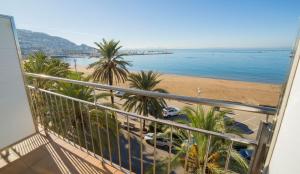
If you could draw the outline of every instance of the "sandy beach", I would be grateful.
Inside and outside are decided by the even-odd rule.
[[[166,74],[162,74],[160,78],[162,79],[159,87],[166,89],[170,93],[174,94],[190,96],[197,97],[197,96],[205,98],[225,100],[245,103],[255,105],[265,105],[276,106],[278,102],[279,97],[281,90],[281,85],[271,84],[257,83],[238,81],[217,79],[196,77],[176,75]],[[77,70],[86,74],[90,74],[92,71],[92,69],[87,70],[86,68],[81,66],[77,66]],[[117,86],[127,87],[129,85],[127,83],[121,84],[114,84]],[[198,87],[200,90],[200,96],[198,93]]]

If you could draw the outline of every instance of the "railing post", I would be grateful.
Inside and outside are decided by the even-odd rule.
[[[39,97],[41,97],[37,95],[39,89],[37,79],[33,79],[34,92],[33,95],[35,102],[35,103],[37,114],[35,118],[34,125],[35,123],[35,128],[38,132],[39,131],[38,124],[40,121],[40,124],[43,128],[47,136],[47,130],[46,132],[45,126],[42,120],[43,115],[40,109],[37,105],[38,103],[39,105]]]
[[[257,140],[258,144],[255,149],[250,163],[249,172],[251,174],[257,174],[262,173],[264,162],[265,161],[269,146],[268,147],[269,143],[272,132],[271,126],[273,126],[270,123],[262,122],[261,121],[257,136]]]

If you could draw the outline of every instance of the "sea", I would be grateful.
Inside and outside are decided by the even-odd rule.
[[[166,51],[173,53],[171,54],[139,55],[124,56],[124,59],[130,62],[132,66],[128,67],[129,70],[134,71],[138,71],[142,70],[147,71],[152,70],[164,74],[172,74],[190,76],[213,78],[243,81],[254,82],[277,84],[281,84],[285,82],[290,67],[291,57],[290,59],[291,49],[171,49]],[[100,58],[81,58],[71,57],[62,59],[73,67],[75,61],[78,66],[86,66],[98,60]]]

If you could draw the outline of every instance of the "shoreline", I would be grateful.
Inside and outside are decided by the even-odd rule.
[[[232,79],[221,78],[205,76],[189,75],[178,74],[164,73],[158,72],[158,73],[162,75],[172,76],[176,76],[184,78],[185,77],[189,77],[205,79],[210,79],[217,80],[230,81],[239,82],[250,83],[266,85],[275,85],[280,86],[284,83],[274,83],[262,82],[248,81]],[[139,71],[131,71],[129,71],[134,73]],[[158,71],[155,71],[153,72],[157,72]]]
[[[233,80],[221,79],[205,77],[185,76],[186,75],[169,74],[161,73],[160,79],[162,80],[158,87],[166,89],[168,92],[173,94],[212,99],[224,100],[254,105],[263,105],[276,106],[278,102],[281,90],[282,84],[261,83],[257,82],[252,82]],[[77,66],[77,71],[86,74],[91,74],[92,69],[87,69],[83,66]],[[121,87],[128,87],[128,83],[127,82],[123,83],[113,84]],[[200,90],[200,96],[198,93],[198,87]],[[74,70],[74,67],[71,67],[71,70]],[[134,73],[137,71],[129,71]]]
[[[167,73],[151,70],[154,72],[156,72],[162,75],[172,75],[184,77],[192,77],[206,79],[210,79],[221,80],[230,81],[243,82],[248,83],[263,84],[276,85],[281,86],[285,83],[283,82],[277,83],[271,82],[267,82],[253,81],[239,80],[235,79],[223,78],[214,77],[206,76],[197,75],[187,74],[181,74],[171,73]],[[78,70],[88,71],[90,70],[86,70],[86,67],[88,66],[78,65],[77,66]],[[131,70],[129,71],[134,73],[139,71]],[[74,67],[70,65],[71,69],[74,70]]]

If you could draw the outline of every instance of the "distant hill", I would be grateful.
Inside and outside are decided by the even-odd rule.
[[[25,56],[33,52],[39,51],[43,51],[44,52],[48,55],[55,55],[86,54],[92,54],[96,52],[95,48],[88,46],[84,44],[78,45],[66,39],[60,37],[54,36],[49,35],[44,33],[38,32],[28,31],[30,30],[17,29],[17,32],[20,45],[22,53]]]

